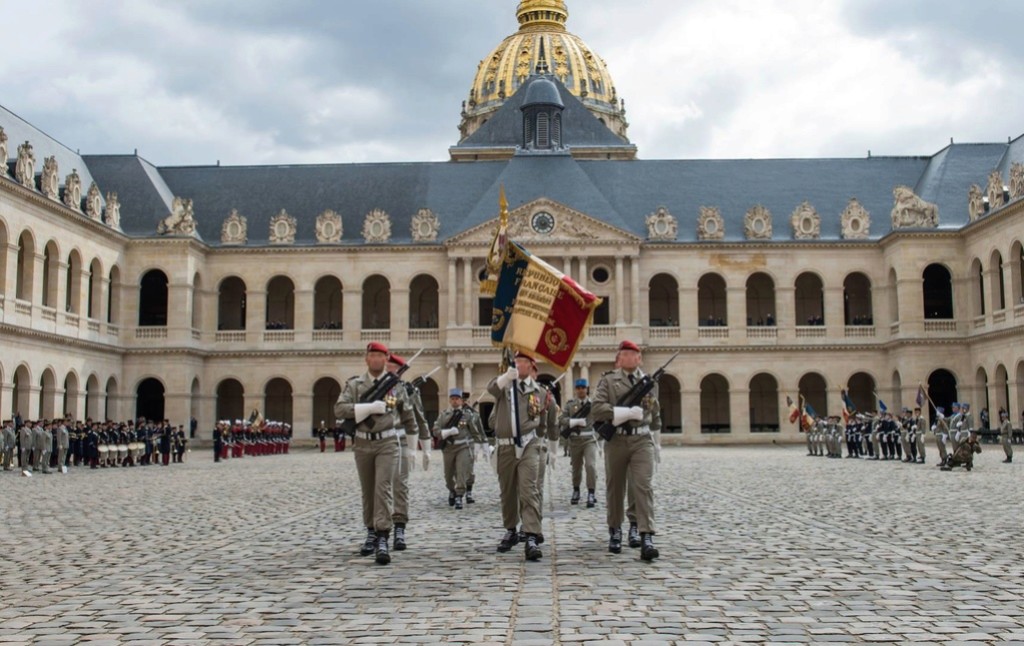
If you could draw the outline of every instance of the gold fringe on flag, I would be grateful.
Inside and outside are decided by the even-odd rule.
[[[508,204],[505,194],[504,187],[502,184],[499,195],[499,224],[494,236],[486,264],[487,274],[486,278],[481,282],[480,295],[492,297],[496,294],[498,277],[507,252],[508,240],[507,234],[508,224]]]

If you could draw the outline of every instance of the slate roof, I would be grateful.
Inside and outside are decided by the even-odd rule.
[[[939,208],[939,226],[944,229],[959,228],[969,222],[968,203],[968,191],[971,184],[977,184],[985,190],[988,174],[995,169],[1007,151],[1008,144],[952,144],[933,156],[915,187],[915,193],[925,200],[936,204]],[[1004,182],[1008,180],[1006,172]]]
[[[169,214],[174,196],[156,167],[144,159],[135,155],[85,155],[85,159],[104,193],[112,191],[118,194],[122,230],[129,234],[142,236],[155,234],[157,223]]]

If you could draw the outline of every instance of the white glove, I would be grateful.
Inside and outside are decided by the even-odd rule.
[[[586,418],[569,418],[569,428],[586,427]]]
[[[549,440],[547,443],[548,448],[547,455],[547,466],[553,469],[555,467],[559,450],[558,441],[554,440]]]
[[[459,434],[459,429],[453,427],[451,428],[442,429],[440,434],[442,440],[448,439],[450,437],[455,436]]]
[[[507,371],[498,377],[496,383],[500,389],[507,389],[518,377],[518,370],[514,367],[510,367]]]
[[[432,449],[430,440],[423,440],[422,443],[422,465],[424,472],[429,470],[431,454]]]
[[[354,407],[356,423],[360,423],[371,415],[383,414],[387,412],[387,406],[384,401],[380,400],[370,403],[356,403]]]
[[[477,442],[474,447],[474,455],[475,459],[482,459],[486,460],[488,456],[486,450],[488,445],[484,442]]]
[[[962,422],[957,422],[956,427],[959,430],[963,428],[963,422],[961,421]]]
[[[638,406],[628,407],[621,407],[617,406],[613,408],[613,425],[619,426],[628,421],[643,421],[644,414],[642,408]]]
[[[661,432],[659,431],[652,432],[652,437],[654,449],[654,458],[655,464],[660,464],[661,452]]]
[[[936,431],[937,427],[936,423],[931,426],[931,431],[934,432]]]

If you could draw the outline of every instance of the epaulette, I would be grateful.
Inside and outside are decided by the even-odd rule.
[[[346,382],[347,383],[352,381],[361,377],[361,375],[356,375],[354,376],[349,378]]]
[[[615,371],[614,369],[603,372],[601,375],[601,377],[607,376]]]

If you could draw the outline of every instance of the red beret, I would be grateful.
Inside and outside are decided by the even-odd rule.
[[[369,352],[380,352],[385,354],[389,354],[389,351],[386,345],[380,342],[375,341],[368,343],[366,351]]]
[[[628,350],[639,352],[641,351],[639,347],[633,341],[625,340],[620,343],[620,345],[618,349],[619,351]]]
[[[398,355],[393,353],[391,353],[388,358],[387,362],[395,364],[401,367],[402,366],[406,365],[405,359]]]
[[[528,359],[531,363],[536,364],[536,360],[531,356],[521,351],[516,353],[515,358],[517,359],[521,358]]]

